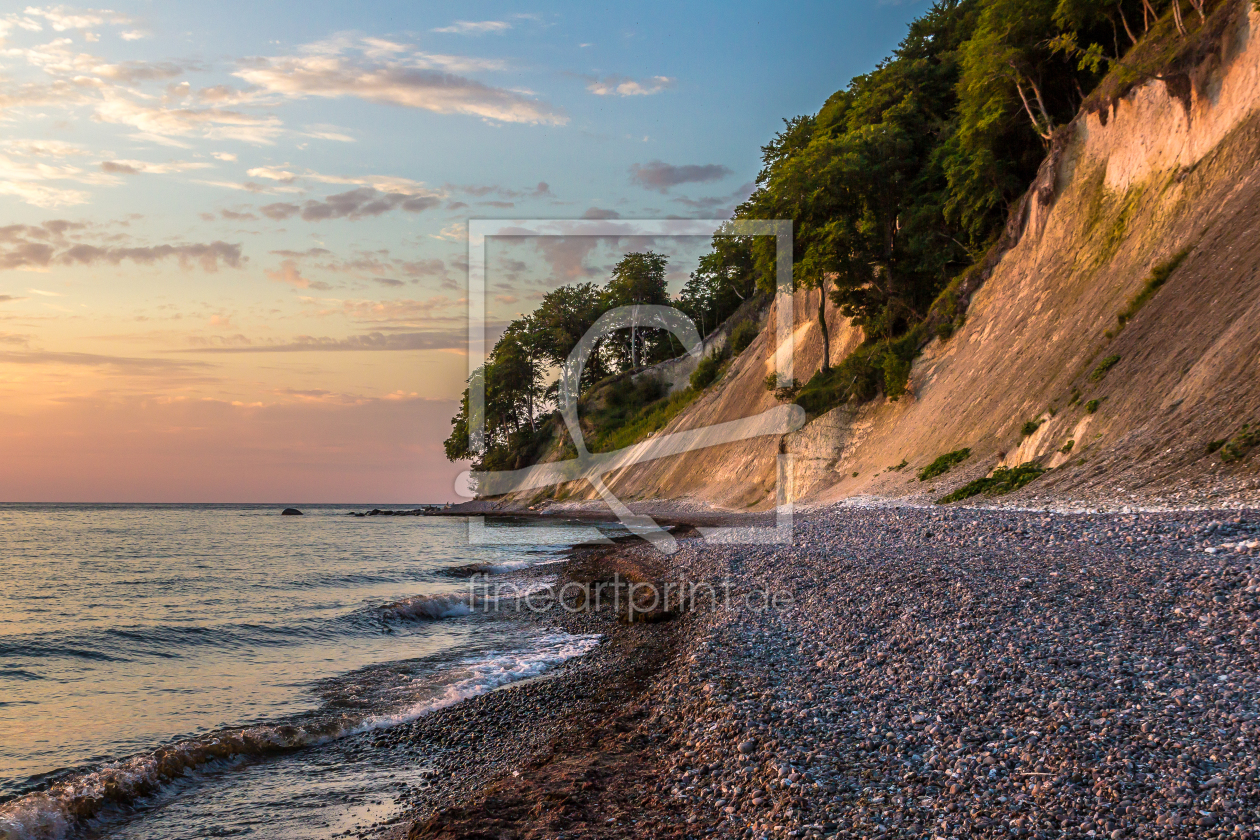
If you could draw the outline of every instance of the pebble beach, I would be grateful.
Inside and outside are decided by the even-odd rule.
[[[612,613],[554,611],[528,619],[606,636],[602,649],[561,669],[553,682],[589,685],[582,701],[550,703],[533,723],[548,732],[545,745],[501,761],[458,801],[417,807],[406,827],[409,838],[466,837],[1232,837],[1260,837],[1260,549],[1260,514],[1246,510],[1092,514],[911,507],[840,507],[798,515],[791,546],[714,546],[684,535],[679,553],[666,559],[641,543],[619,546],[611,554],[655,580],[723,582],[730,596],[651,624],[626,624]],[[517,703],[537,686],[526,685],[478,698],[486,706]],[[768,607],[751,592],[775,592],[780,605]],[[616,678],[628,661],[638,662],[635,679]]]

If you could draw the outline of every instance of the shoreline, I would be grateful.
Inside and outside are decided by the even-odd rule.
[[[844,508],[803,513],[792,546],[706,546],[684,535],[679,554],[664,563],[641,544],[572,550],[565,579],[625,564],[659,564],[645,576],[733,581],[738,592],[757,585],[793,592],[792,607],[756,613],[738,604],[651,624],[618,624],[610,616],[565,618],[607,633],[604,646],[539,681],[506,688],[456,707],[474,729],[483,724],[491,770],[459,794],[401,817],[386,836],[428,840],[479,837],[924,837],[1177,836],[1260,837],[1260,758],[1260,512],[1227,510],[1060,516],[1011,509]],[[533,702],[546,707],[524,740],[533,746],[501,758],[515,732],[495,725]],[[638,662],[632,678],[621,679],[622,662]]]

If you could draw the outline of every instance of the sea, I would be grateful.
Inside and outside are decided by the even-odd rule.
[[[588,523],[488,521],[475,545],[469,539],[469,519],[440,516],[352,516],[388,506],[308,505],[295,517],[272,505],[58,505],[0,504],[0,839],[11,840],[81,838],[321,837],[355,825],[366,803],[386,814],[411,768],[336,761],[336,742],[368,730],[388,728],[521,680],[535,678],[596,648],[600,638],[567,634],[542,623],[501,620],[480,608],[461,569],[473,565],[509,578],[527,568],[536,586],[568,548],[592,533]]]

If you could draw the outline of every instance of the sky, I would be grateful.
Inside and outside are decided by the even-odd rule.
[[[446,462],[441,449],[467,375],[467,222],[471,219],[608,219],[727,218],[752,189],[763,145],[794,115],[815,112],[830,94],[889,54],[927,2],[828,1],[624,4],[129,2],[104,9],[65,5],[0,8],[0,471],[0,502],[125,502],[414,503],[452,500],[459,466]],[[502,325],[563,283],[605,280],[617,257],[643,241],[546,238],[491,240],[486,249],[489,323]],[[706,247],[701,239],[646,242],[670,257],[670,281],[676,291]]]

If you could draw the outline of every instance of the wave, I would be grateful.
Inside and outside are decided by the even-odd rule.
[[[470,615],[475,601],[470,593],[457,593],[455,594],[436,594],[418,595],[395,602],[382,608],[382,613],[385,618],[394,618],[418,620],[436,620],[445,618]]]
[[[393,711],[366,715],[341,714],[311,721],[230,729],[172,744],[55,782],[47,790],[30,793],[0,805],[0,840],[63,840],[83,823],[110,807],[127,806],[158,791],[162,786],[210,762],[245,757],[265,757],[366,732],[392,727],[517,681],[534,677],[568,660],[583,655],[599,644],[601,636],[560,633],[537,638],[531,647],[523,651],[492,653],[464,661],[444,673],[437,683],[430,681],[416,688],[430,690],[424,699]]]

